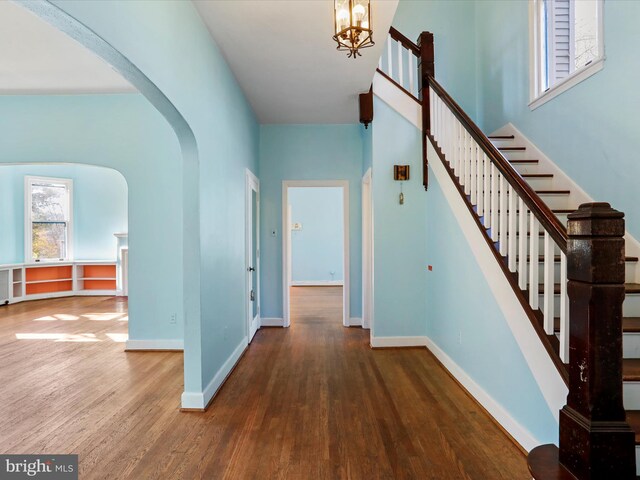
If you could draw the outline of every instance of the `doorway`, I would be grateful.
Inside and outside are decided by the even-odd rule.
[[[259,181],[255,175],[250,171],[246,169],[246,222],[245,229],[246,259],[245,263],[246,267],[246,305],[247,339],[250,344],[256,332],[260,326],[260,310],[259,265],[260,261],[259,228],[260,203],[259,194]]]
[[[334,297],[337,291],[342,299],[341,306],[342,326],[349,326],[349,190],[348,181],[340,180],[331,181],[283,181],[283,210],[282,214],[283,236],[283,324],[286,328],[291,325],[292,288],[311,292],[320,299],[330,292]]]

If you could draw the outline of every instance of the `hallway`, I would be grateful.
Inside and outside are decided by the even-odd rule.
[[[110,332],[123,332],[123,305],[114,299],[74,298],[11,305],[0,310],[0,373],[4,383],[0,399],[0,452],[42,453],[79,453],[81,478],[182,479],[435,479],[522,480],[529,478],[524,456],[424,349],[370,350],[367,330],[341,327],[339,312],[333,321],[319,321],[318,312],[298,311],[289,329],[265,328],[260,331],[206,413],[180,412],[182,354],[166,352],[124,353],[122,343],[108,341]],[[295,295],[299,306],[318,300],[302,295]],[[59,341],[64,333],[73,334],[76,341]],[[79,341],[90,337],[101,341]]]

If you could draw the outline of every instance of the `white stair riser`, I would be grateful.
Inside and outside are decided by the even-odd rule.
[[[623,333],[623,358],[640,358],[640,333]]]
[[[542,194],[541,193],[540,197],[550,209],[560,209],[575,208],[571,199],[570,195]]]
[[[640,382],[631,382],[625,381],[623,384],[623,392],[624,406],[626,410],[640,410]]]
[[[627,294],[624,301],[623,306],[623,316],[628,317],[640,317],[640,294]]]

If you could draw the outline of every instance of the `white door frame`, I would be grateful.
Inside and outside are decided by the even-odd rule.
[[[374,279],[373,270],[373,221],[372,188],[372,171],[370,167],[362,178],[362,328],[371,329],[373,324],[373,283]]]
[[[343,326],[349,327],[350,312],[349,295],[350,295],[349,254],[349,182],[345,180],[284,180],[282,184],[282,207],[283,251],[282,255],[283,297],[283,326],[290,327],[290,307],[289,290],[291,283],[291,233],[289,213],[288,189],[299,187],[338,187],[343,189],[343,269],[344,275],[343,298]]]
[[[249,169],[245,169],[245,176],[246,180],[245,187],[245,301],[246,331],[249,344],[259,327],[260,329],[260,191],[259,180]],[[252,265],[253,257],[252,222],[253,224],[252,195],[253,190],[256,192],[256,258],[257,265]],[[256,269],[256,282],[255,303],[257,303],[256,316],[253,316],[253,303],[250,298],[252,279],[252,273],[249,269],[250,266]]]

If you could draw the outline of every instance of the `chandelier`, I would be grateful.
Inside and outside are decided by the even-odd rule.
[[[334,18],[335,34],[333,38],[338,44],[337,50],[342,51],[348,51],[348,57],[354,57],[361,56],[360,49],[370,47],[374,45],[372,38],[370,0],[334,0],[335,6]]]

